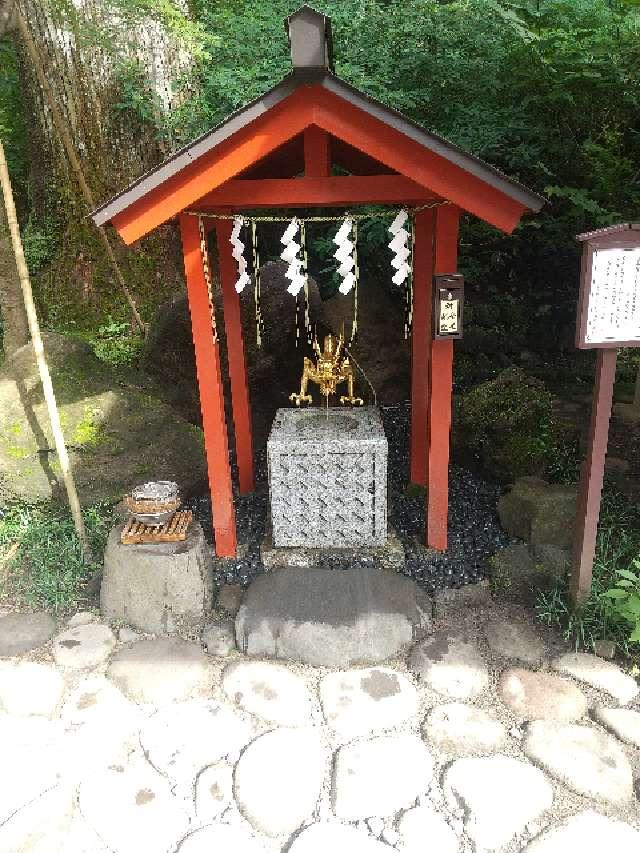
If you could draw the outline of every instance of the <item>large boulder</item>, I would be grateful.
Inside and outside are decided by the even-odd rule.
[[[553,485],[535,477],[525,477],[518,479],[509,492],[501,496],[498,502],[497,509],[502,526],[510,535],[528,541],[534,546],[554,546],[558,548],[570,548],[572,543],[577,507],[577,490],[575,486]]]
[[[85,343],[47,332],[44,337],[44,347],[60,412],[61,421],[81,501],[87,503],[118,498],[138,482],[148,479],[171,479],[177,481],[183,490],[188,491],[207,477],[201,432],[181,418],[167,405],[118,379],[110,368],[99,361]],[[0,498],[33,500],[57,497],[64,489],[33,349],[30,344],[19,349],[0,369]]]

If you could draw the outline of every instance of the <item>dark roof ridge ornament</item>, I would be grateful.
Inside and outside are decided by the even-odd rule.
[[[307,5],[304,5],[285,19],[284,26],[288,36],[294,73],[300,72],[304,74],[312,72],[334,71],[331,19]]]

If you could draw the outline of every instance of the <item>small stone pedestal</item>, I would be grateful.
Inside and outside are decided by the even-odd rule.
[[[211,549],[205,540],[201,526],[196,522],[192,522],[184,542],[131,545],[123,545],[119,538],[124,525],[119,525],[110,532],[104,556],[104,569],[100,600],[103,614],[109,621],[122,621],[141,631],[159,634],[172,634],[178,625],[188,627],[202,624],[211,610],[213,595]]]

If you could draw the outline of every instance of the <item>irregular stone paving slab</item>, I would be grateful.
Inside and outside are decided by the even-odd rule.
[[[452,753],[459,754],[496,751],[501,747],[507,735],[505,726],[490,717],[485,711],[459,703],[450,703],[434,707],[428,715],[423,728],[423,734],[429,741],[440,749]]]
[[[235,769],[234,790],[236,801],[241,811],[255,829],[270,837],[290,834],[312,815],[323,785],[328,756],[316,732],[302,729],[277,729],[263,735],[252,742],[243,753]]]
[[[591,654],[581,653],[567,653],[554,660],[552,665],[555,670],[563,674],[571,676],[611,695],[621,704],[626,705],[638,695],[640,688],[634,678],[624,673],[617,665]]]
[[[228,757],[235,758],[256,733],[255,724],[239,712],[215,702],[193,701],[175,705],[157,712],[146,721],[140,731],[140,743],[148,759],[157,770],[170,779],[176,794],[187,799],[192,799],[195,776],[204,768]]]
[[[640,748],[640,712],[627,709],[614,709],[602,707],[596,707],[593,712],[594,718],[614,734],[621,740],[636,747]]]
[[[405,853],[425,853],[427,840],[429,849],[436,853],[459,853],[459,842],[455,833],[444,818],[429,805],[422,805],[410,809],[402,814],[397,825],[401,841],[400,849]]]
[[[102,724],[107,729],[117,720],[129,720],[133,726],[142,722],[142,715],[139,707],[125,696],[109,679],[102,675],[93,674],[81,680],[68,695],[62,709],[61,718],[66,725],[79,726],[89,723]]]
[[[195,806],[197,819],[200,823],[205,824],[212,822],[224,812],[233,801],[233,765],[221,762],[205,768],[197,777],[195,787]]]
[[[68,786],[57,786],[42,794],[39,798],[22,808],[0,827],[0,850],[4,853],[69,853],[68,834],[72,820],[75,804],[74,790]]]
[[[119,650],[113,657],[106,673],[124,693],[137,702],[161,705],[188,699],[195,695],[203,695],[209,686],[210,677],[206,656],[200,646],[180,639],[162,638],[141,641],[130,647]]]
[[[466,832],[478,848],[494,850],[506,844],[530,822],[535,820],[553,803],[553,789],[541,771],[522,761],[502,755],[485,757],[457,759],[444,776],[445,797],[453,804],[461,804],[466,813],[465,826]]]
[[[481,693],[488,686],[488,669],[475,643],[464,636],[441,632],[418,643],[412,651],[409,660],[409,666],[428,686],[440,693],[454,699],[469,699]]]
[[[359,740],[340,748],[336,754],[333,784],[333,806],[336,816],[342,819],[352,821],[374,816],[385,817],[413,804],[417,796],[427,791],[433,775],[433,760],[430,752],[420,738],[412,734],[402,734],[376,737],[370,740]]]
[[[73,615],[67,622],[67,627],[71,628],[96,622],[98,621],[98,616],[90,611],[82,611]]]
[[[258,576],[250,585],[236,619],[237,648],[249,655],[301,661],[314,665],[345,667],[363,663],[378,663],[393,657],[413,640],[415,633],[426,621],[420,606],[418,587],[412,580],[399,574],[368,567],[355,567],[346,572],[309,566],[302,571],[297,567],[284,567]]]
[[[417,715],[419,708],[419,695],[407,677],[389,668],[376,667],[327,674],[320,683],[320,697],[324,715],[329,726],[338,733],[344,735],[354,735],[387,729],[400,725]]]
[[[66,845],[62,853],[111,853],[85,819],[76,807],[73,818],[66,837]]]
[[[190,834],[180,843],[177,853],[215,853],[234,853],[264,853],[265,849],[263,845],[243,827],[221,824],[201,828]]]
[[[55,661],[59,666],[73,670],[85,669],[95,667],[107,660],[116,643],[115,636],[108,626],[96,622],[71,628],[56,637],[53,646],[53,654]]]
[[[302,725],[310,722],[313,704],[312,696],[302,678],[282,664],[260,661],[239,661],[229,665],[225,670],[222,677],[223,689],[229,698],[242,708],[270,722],[286,726]]]
[[[524,744],[524,754],[554,777],[578,793],[591,797],[617,803],[632,796],[632,771],[628,760],[622,749],[612,737],[594,728],[573,724],[562,724],[540,721],[535,721],[529,725]]]
[[[350,853],[390,853],[390,847],[356,828],[336,823],[323,822],[314,824],[303,830],[293,843],[289,849],[289,853],[325,853],[342,851]]]
[[[29,661],[0,662],[0,704],[6,712],[23,716],[36,715],[51,717],[61,701],[65,686],[64,680],[60,674],[53,666]]]
[[[238,584],[224,584],[219,591],[217,602],[224,612],[230,616],[235,617],[241,605],[244,595],[244,590],[242,586]]]
[[[537,719],[561,722],[572,722],[583,717],[587,710],[587,701],[583,694],[572,682],[551,673],[514,668],[504,672],[498,684],[498,693],[503,703],[515,714],[525,720],[533,720]]]
[[[56,785],[60,777],[60,770],[64,760],[64,732],[60,723],[39,717],[22,718],[0,713],[0,825],[17,811]]]
[[[489,621],[485,626],[485,633],[489,647],[496,654],[532,665],[538,664],[544,656],[544,646],[539,635],[529,623],[524,621],[516,621],[501,619],[495,619]]]
[[[532,840],[521,853],[580,853],[602,853],[606,851],[613,853],[637,853],[640,849],[640,832],[625,823],[607,818],[593,811],[589,810],[574,816],[559,826],[554,827]]]
[[[162,853],[175,850],[179,840],[187,834],[189,822],[188,814],[171,794],[167,782],[144,760],[138,759],[124,765],[116,764],[88,776],[80,785],[78,793],[78,803],[81,813],[106,846],[115,853],[140,853],[141,849]]]
[[[10,614],[0,618],[0,657],[10,657],[39,648],[48,642],[55,632],[57,627],[56,622],[50,614],[43,612],[29,614]]]

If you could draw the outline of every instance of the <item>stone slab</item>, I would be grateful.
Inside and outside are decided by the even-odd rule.
[[[326,853],[330,851],[349,853],[389,853],[390,849],[387,845],[371,837],[367,833],[353,827],[337,823],[324,822],[313,824],[302,831],[288,850],[288,853]]]
[[[442,631],[421,641],[413,648],[408,661],[410,667],[428,687],[450,698],[465,700],[477,696],[488,686],[489,679],[487,667],[474,640],[465,635]]]
[[[203,695],[209,687],[210,675],[206,656],[199,645],[178,639],[161,638],[141,641],[114,654],[107,671],[108,677],[128,696],[138,703],[160,705],[188,699],[197,695]]]
[[[593,715],[595,719],[622,741],[640,749],[640,712],[623,708],[612,709],[599,706],[594,709]]]
[[[608,850],[614,853],[636,853],[640,848],[640,832],[626,823],[608,818],[591,810],[587,810],[576,815],[559,825],[554,826],[531,841],[521,853],[572,853],[577,850],[581,853],[603,853]]]
[[[398,821],[398,831],[401,843],[400,849],[405,853],[425,853],[425,843],[428,838],[429,848],[435,853],[459,853],[459,841],[454,831],[441,814],[437,812],[429,805],[421,805],[403,812]]]
[[[235,850],[239,853],[264,853],[265,848],[245,827],[218,823],[210,826],[203,827],[189,834],[179,845],[176,853],[213,853],[213,851],[220,851],[220,853],[230,853]]]
[[[195,784],[195,808],[198,821],[203,824],[211,823],[219,817],[233,802],[233,765],[224,762],[220,762],[207,767],[198,774]]]
[[[329,757],[316,732],[302,729],[276,729],[261,736],[251,743],[243,753],[235,769],[234,790],[236,801],[242,813],[256,830],[270,837],[289,835],[311,817],[321,792]]]
[[[331,673],[325,676],[320,683],[320,695],[323,712],[328,725],[340,735],[361,735],[402,725],[417,715],[419,710],[419,696],[414,686],[405,675],[389,668],[376,667]]]
[[[108,620],[124,622],[143,632],[159,634],[175,633],[177,625],[192,626],[202,623],[211,608],[213,599],[211,550],[205,539],[201,526],[195,520],[189,527],[186,540],[182,542],[132,545],[123,545],[120,540],[122,525],[116,526],[109,535],[104,557],[104,568],[100,599],[102,612]]]
[[[429,619],[424,609],[424,600],[413,580],[397,574],[359,567],[346,570],[311,568],[304,571],[289,567],[259,576],[249,587],[236,619],[236,636],[238,648],[249,655],[302,661],[310,664],[343,667],[358,663],[378,663],[395,656],[425,630]]]
[[[268,531],[260,547],[261,560],[266,571],[288,566],[302,568],[323,566],[334,563],[345,565],[371,565],[381,569],[400,570],[405,566],[405,548],[394,532],[390,530],[385,542],[378,546],[368,546],[332,548],[328,547],[317,548],[311,547],[276,547],[273,543],[272,533]]]
[[[207,624],[204,628],[202,636],[203,644],[208,654],[216,656],[226,656],[236,650],[235,629],[235,624],[233,619],[226,619]]]
[[[244,594],[244,590],[242,586],[238,584],[223,584],[218,594],[217,602],[224,612],[231,617],[235,617],[242,602]]]
[[[626,705],[636,697],[640,691],[638,684],[635,679],[623,672],[617,665],[591,654],[576,652],[562,655],[553,661],[552,665],[555,670],[563,674],[571,676],[597,689],[603,690],[614,698],[621,704]]]
[[[473,758],[460,758],[446,771],[444,779],[445,798],[453,805],[462,805],[466,813],[465,830],[478,849],[495,850],[506,844],[530,822],[535,820],[553,803],[553,789],[541,771],[522,761],[503,755]]]
[[[423,733],[426,739],[440,750],[455,754],[467,754],[493,752],[499,749],[506,739],[507,733],[503,724],[494,719],[486,711],[459,703],[450,703],[434,707],[429,713],[423,727]]]
[[[67,843],[74,810],[74,790],[70,786],[58,785],[44,793],[38,798],[21,809],[0,827],[0,850],[4,853],[66,853],[70,849]]]
[[[536,721],[529,725],[524,744],[524,751],[529,759],[543,768],[546,772],[578,793],[590,797],[614,803],[618,803],[631,799],[633,792],[632,769],[625,754],[614,738],[594,728],[575,724],[564,724]]]
[[[386,817],[412,805],[418,796],[427,791],[433,777],[434,765],[431,753],[420,738],[413,734],[382,735],[368,740],[357,740],[340,748],[336,754],[334,771],[332,799],[334,812],[338,818],[349,821],[361,820],[370,817]]]
[[[56,621],[50,614],[43,612],[36,613],[12,614],[0,617],[0,657],[12,657],[41,647],[47,643],[56,631]]]
[[[47,717],[52,716],[61,700],[65,685],[64,680],[60,674],[53,666],[29,661],[13,661],[9,662],[0,662],[0,705],[7,713],[22,715],[41,715]]]
[[[282,664],[269,661],[248,661],[244,660],[235,662],[226,667],[222,677],[223,690],[232,702],[247,711],[269,722],[285,726],[297,726],[311,723],[312,710],[316,704],[302,677]]]
[[[75,670],[94,668],[105,662],[108,658],[116,644],[115,636],[108,626],[98,623],[88,623],[64,631],[55,638],[53,646],[53,655],[57,665],[66,669]]]
[[[503,672],[498,685],[498,693],[502,701],[514,714],[525,720],[546,720],[560,722],[573,722],[583,717],[587,710],[587,700],[579,689],[569,680],[547,672],[514,668]]]
[[[271,518],[274,544],[279,547],[353,547],[384,544],[387,534],[387,465],[388,445],[378,410],[375,406],[341,411],[334,409],[279,409],[276,413],[267,445]]]

